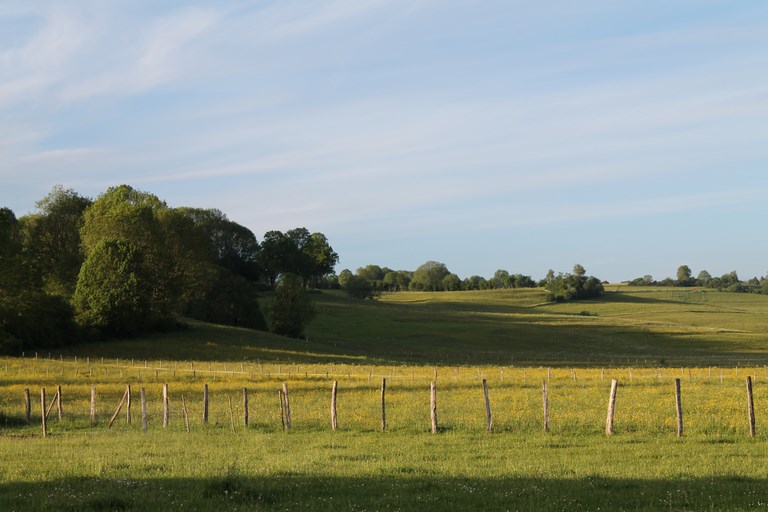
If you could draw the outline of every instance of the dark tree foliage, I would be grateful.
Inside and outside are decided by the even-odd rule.
[[[301,277],[293,274],[283,274],[279,280],[272,300],[268,309],[270,331],[277,334],[295,338],[299,338],[303,336],[306,327],[316,314],[313,304],[304,287]]]
[[[311,233],[305,228],[295,228],[284,233],[275,230],[265,233],[262,243],[259,261],[270,285],[274,287],[279,276],[283,274],[293,274],[301,278],[303,286],[311,285],[316,288],[322,277],[332,273],[334,268],[338,261],[338,256],[328,242],[326,237],[321,233]]]
[[[257,289],[254,283],[227,269],[221,268],[217,278],[200,298],[190,303],[186,312],[190,317],[213,323],[237,326],[261,330],[267,330],[267,324],[259,306]]]
[[[61,296],[69,300],[73,295],[80,269],[85,256],[81,248],[80,231],[84,223],[83,213],[92,203],[90,199],[82,197],[73,190],[56,185],[46,197],[37,203],[38,212],[21,218],[25,250],[25,257],[38,280],[38,284],[49,294]]]
[[[54,348],[68,345],[78,340],[79,332],[74,320],[73,310],[69,303],[59,296],[48,295],[39,291],[26,291],[11,296],[0,293],[0,352],[16,355],[23,351],[38,348]]]
[[[218,265],[244,278],[255,282],[260,278],[259,263],[260,246],[254,234],[247,228],[228,219],[226,215],[217,209],[210,209],[188,208],[184,207],[176,210],[191,220],[201,232],[207,245],[208,259]]]

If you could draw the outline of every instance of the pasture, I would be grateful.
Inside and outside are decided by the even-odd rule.
[[[537,290],[385,295],[376,303],[355,302],[333,292],[316,295],[319,313],[306,341],[287,340],[264,333],[192,323],[186,331],[72,348],[66,351],[0,359],[0,510],[10,510],[546,510],[755,510],[768,505],[768,374],[766,353],[768,297],[684,290],[620,288],[599,301],[547,305]],[[58,385],[62,387],[62,420],[53,407],[46,439],[41,436],[39,388],[46,387],[49,401]],[[128,425],[123,409],[110,430],[106,427],[129,383],[134,392],[133,419]],[[613,436],[604,435],[610,379],[619,380]],[[745,377],[754,380],[756,436],[749,436]],[[284,431],[278,392],[284,382],[290,391],[292,428]],[[674,379],[681,379],[684,437],[676,437]],[[429,385],[436,379],[438,434],[430,433]],[[331,430],[330,402],[332,381],[338,381],[338,430]],[[170,422],[162,427],[161,385],[170,389]],[[146,390],[148,427],[143,433],[137,398],[140,387]],[[489,434],[481,380],[488,382],[493,425]],[[549,432],[544,432],[542,383],[548,382]],[[381,379],[386,379],[386,430],[381,429]],[[96,386],[96,425],[91,425],[89,400],[92,386]],[[33,397],[31,423],[24,418],[24,389]],[[208,384],[210,400],[208,423],[203,420],[203,386]],[[244,422],[243,388],[248,389],[249,422]]]

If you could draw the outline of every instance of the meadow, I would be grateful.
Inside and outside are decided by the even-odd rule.
[[[721,293],[621,287],[599,301],[547,305],[536,290],[423,294],[409,293],[384,295],[377,303],[358,303],[333,292],[317,295],[319,314],[304,341],[288,340],[258,332],[193,323],[187,330],[133,340],[74,347],[66,351],[0,359],[0,510],[445,510],[754,510],[768,507],[768,413],[764,406],[768,374],[766,353],[768,297]],[[48,438],[41,437],[39,389],[46,386],[49,401],[58,385],[62,387],[63,418],[51,411]],[[610,380],[619,380],[614,436],[604,435]],[[129,383],[134,395],[132,423],[127,425],[124,409],[110,430],[106,426]],[[754,382],[757,434],[749,436],[745,377]],[[292,429],[283,430],[278,392],[284,382],[290,391]],[[681,379],[684,437],[676,437],[674,379]],[[439,433],[430,433],[429,384],[436,379]],[[338,430],[330,429],[331,382],[338,381]],[[148,430],[142,433],[138,402],[138,389],[147,390]],[[161,385],[169,384],[171,422],[163,429]],[[488,434],[482,380],[488,383],[494,425]],[[549,432],[544,432],[542,384],[548,382]],[[381,430],[381,379],[386,379],[386,431]],[[90,386],[97,389],[97,423],[90,425]],[[24,388],[31,389],[32,423],[24,419]],[[203,385],[209,386],[210,406],[208,424],[203,422]],[[249,389],[249,423],[244,423],[243,388]],[[189,433],[185,427],[181,395],[188,411]]]

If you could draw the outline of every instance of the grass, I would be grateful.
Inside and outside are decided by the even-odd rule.
[[[320,313],[305,341],[288,340],[263,333],[191,322],[188,330],[137,339],[74,347],[62,353],[0,359],[0,510],[434,510],[755,510],[768,505],[768,410],[763,406],[768,378],[766,347],[768,297],[672,289],[634,289],[619,286],[599,301],[547,305],[537,290],[388,294],[375,303],[353,301],[336,292],[316,295]],[[41,438],[39,421],[27,426],[23,416],[23,390],[31,388],[34,415],[39,415],[39,387],[47,386],[49,401],[57,384],[63,388],[64,417],[60,423],[52,412],[49,438]],[[123,413],[110,431],[105,426],[129,382],[134,390],[133,424],[126,425]],[[754,380],[758,435],[748,436],[744,379],[749,374]],[[611,378],[620,380],[614,437],[603,434]],[[291,394],[293,430],[283,433],[276,390],[287,381]],[[675,437],[674,378],[682,379],[685,438]],[[429,383],[437,372],[439,435],[429,434]],[[339,380],[339,431],[330,431],[329,403],[331,380]],[[170,383],[172,421],[166,430],[161,427],[160,385]],[[549,379],[550,433],[542,432],[541,381]],[[494,433],[485,433],[485,410],[480,380],[489,381]],[[137,395],[143,386],[148,396],[149,431],[141,433]],[[387,377],[387,432],[380,432],[380,381]],[[98,425],[89,425],[90,386],[97,386]],[[211,397],[209,424],[202,422],[202,386],[208,383]],[[242,425],[242,388],[249,388],[250,425]],[[191,433],[185,433],[180,396],[189,407]],[[228,397],[232,399],[236,432],[231,432]]]

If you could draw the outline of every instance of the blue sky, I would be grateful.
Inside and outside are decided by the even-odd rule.
[[[768,67],[768,1],[534,1],[390,0],[149,2],[5,0],[0,6],[0,204],[23,216],[57,183],[92,197],[121,182],[156,194],[173,206],[215,207],[261,236],[268,230],[303,226],[326,234],[342,259],[337,270],[373,264],[411,270],[428,260],[439,260],[461,276],[491,275],[498,267],[542,278],[548,269],[566,272],[577,262],[599,278],[618,282],[651,273],[656,279],[674,275],[680,263],[718,276],[735,269],[743,279],[768,273]]]

